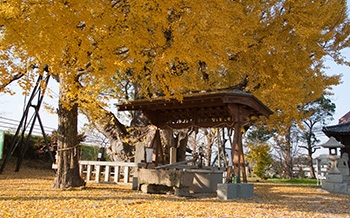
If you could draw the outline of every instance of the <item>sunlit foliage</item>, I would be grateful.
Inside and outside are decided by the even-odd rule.
[[[268,177],[267,175],[268,171],[270,168],[273,161],[272,156],[270,152],[270,148],[268,144],[262,144],[264,143],[258,144],[248,143],[246,144],[249,149],[249,151],[246,156],[246,160],[250,163],[252,164],[253,173],[260,178],[264,178],[263,179]]]
[[[47,63],[51,73],[61,78],[64,83],[59,85],[70,87],[62,101],[68,108],[73,101],[83,107],[89,108],[95,106],[90,102],[106,102],[109,97],[100,94],[112,87],[117,90],[116,82],[127,79],[141,85],[141,94],[148,96],[158,93],[162,93],[169,97],[173,96],[181,99],[181,93],[191,90],[204,90],[242,85],[239,88],[254,94],[277,113],[273,115],[283,118],[297,115],[296,105],[316,99],[329,87],[339,82],[339,76],[329,77],[323,73],[324,56],[329,55],[339,63],[344,62],[339,52],[349,46],[349,28],[346,12],[346,1],[283,1],[279,0],[263,1],[224,1],[220,0],[194,1],[179,0],[171,1],[148,0],[144,1],[121,0],[111,1],[92,1],[9,0],[0,2],[1,48],[0,55],[1,63],[0,78],[3,85],[19,74],[26,74],[20,84],[28,89],[30,82],[40,70],[32,71],[34,67],[42,68]]]

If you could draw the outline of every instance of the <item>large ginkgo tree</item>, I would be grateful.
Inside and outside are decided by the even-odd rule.
[[[123,135],[128,134],[116,118],[111,119],[103,109],[111,98],[124,99],[123,91],[118,84],[125,81],[135,84],[138,96],[148,97],[161,94],[168,98],[176,98],[181,100],[183,93],[193,90],[212,90],[220,88],[235,88],[252,93],[275,112],[270,121],[270,125],[277,127],[282,122],[287,124],[300,117],[297,106],[317,99],[332,86],[339,83],[340,75],[328,76],[324,73],[324,57],[331,57],[339,64],[347,64],[340,52],[349,46],[349,21],[347,15],[346,0],[332,0],[309,1],[301,0],[234,1],[226,0],[174,0],[170,1],[152,0],[139,1],[135,0],[8,0],[0,2],[0,91],[9,92],[7,85],[13,81],[17,81],[23,89],[30,89],[37,75],[43,72],[44,67],[59,83],[58,169],[55,187],[62,188],[82,185],[84,181],[79,177],[78,158],[75,152],[77,145],[77,116],[79,108],[87,113],[91,119],[104,124],[103,126]]]

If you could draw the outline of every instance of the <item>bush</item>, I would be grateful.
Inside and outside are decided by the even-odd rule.
[[[45,145],[44,140],[44,138],[40,136],[32,136],[28,139],[27,135],[25,135],[21,141],[20,135],[17,140],[18,143],[12,156],[17,157],[18,157],[25,148],[24,147],[27,141],[28,141],[28,142],[24,158],[27,159],[38,159],[39,155],[39,150]],[[5,133],[4,146],[3,154],[6,155],[9,153],[14,141],[14,135],[7,133]],[[49,136],[48,139],[49,141]]]
[[[84,145],[81,146],[82,150],[82,155],[81,159],[83,160],[87,160],[96,161],[98,156],[99,148],[98,146]]]
[[[47,136],[47,139],[49,144],[48,149],[45,145],[44,137],[40,136],[31,136],[28,142],[28,146],[25,154],[24,159],[35,160],[40,160],[44,161],[51,162],[50,151],[54,159],[56,152],[56,142],[57,136],[55,130],[52,134]],[[99,148],[98,146],[82,145],[82,155],[81,160],[96,160],[98,155]],[[5,133],[4,144],[4,148],[3,152],[4,156],[8,155],[14,139],[14,135],[9,133]],[[12,156],[16,158],[20,156],[20,151],[24,151],[22,147],[27,141],[27,135],[25,135],[23,139],[22,144],[20,142],[12,155]],[[79,136],[80,141],[84,139],[81,133]]]
[[[247,147],[250,149],[249,152],[246,157],[247,161],[253,163],[253,171],[256,176],[262,179],[267,179],[268,177],[266,173],[270,168],[270,166],[272,162],[272,158],[270,153],[270,149],[268,145],[269,144],[259,144],[247,143]]]

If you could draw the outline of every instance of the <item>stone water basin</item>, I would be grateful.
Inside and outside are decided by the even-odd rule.
[[[158,190],[151,190],[156,187],[163,186],[174,188],[176,195],[186,195],[189,193],[215,193],[217,188],[217,184],[223,183],[223,174],[224,170],[214,169],[208,169],[192,168],[188,169],[184,168],[185,169],[139,169],[138,174],[138,181],[139,187],[148,187],[140,190],[148,193],[152,193]]]

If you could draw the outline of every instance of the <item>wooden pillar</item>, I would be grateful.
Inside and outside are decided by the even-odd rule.
[[[247,182],[247,178],[246,173],[244,155],[243,151],[242,138],[242,128],[247,121],[247,117],[249,116],[249,111],[248,111],[244,108],[237,105],[230,104],[228,107],[229,107],[230,114],[231,114],[234,120],[234,141],[232,145],[232,152],[234,152],[234,165],[233,163],[234,169],[234,175],[236,178],[237,183],[241,183],[241,173],[243,178],[243,182]]]
[[[241,152],[240,157],[241,155],[240,160],[240,165],[242,174],[242,178],[244,183],[247,183],[247,177],[245,163],[244,155],[243,150],[242,139],[241,142],[241,149],[240,147]],[[241,134],[242,136],[242,133]]]
[[[234,170],[234,175],[236,178],[237,183],[240,183],[241,181],[240,177],[241,171],[241,160],[243,151],[242,150],[242,145],[241,130],[241,126],[240,122],[236,122],[234,125],[234,142],[232,148],[234,156],[233,162]]]
[[[232,183],[233,182],[231,178],[232,170],[232,166],[228,166],[226,172],[226,178],[225,183]]]
[[[228,165],[226,173],[227,173],[226,176],[226,183],[230,183],[233,182],[232,179],[233,160],[234,156],[234,143],[231,136],[232,136],[232,128],[228,128],[228,139],[231,147],[229,157]]]
[[[237,182],[237,183],[241,183],[242,180],[245,183],[247,183],[247,176],[246,172],[244,154],[243,149],[242,138],[241,125],[240,123],[236,123],[235,125],[234,138],[234,143],[235,149],[234,154],[234,175],[236,176]],[[242,174],[242,178],[241,180],[241,176]]]

